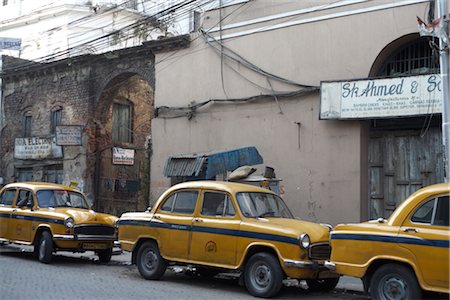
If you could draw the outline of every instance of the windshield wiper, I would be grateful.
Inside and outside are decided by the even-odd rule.
[[[261,218],[271,216],[275,216],[275,212],[273,211],[267,211],[257,216],[257,218]]]

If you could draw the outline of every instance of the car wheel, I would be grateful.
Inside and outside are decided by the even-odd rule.
[[[388,300],[405,299],[421,299],[422,291],[413,272],[407,267],[397,264],[385,264],[375,271],[370,282],[370,292],[372,299]]]
[[[308,290],[313,291],[328,292],[334,289],[337,285],[339,281],[339,277],[335,278],[331,278],[317,279],[307,279],[306,281],[308,286]]]
[[[273,296],[278,293],[282,286],[283,274],[277,258],[273,255],[269,253],[257,253],[250,258],[245,267],[244,274],[244,279],[245,285],[249,293],[254,296],[267,298]]]
[[[110,262],[112,255],[112,248],[108,248],[108,249],[97,251],[97,254],[100,262],[102,263],[106,263]]]
[[[139,271],[142,276],[146,279],[153,279],[151,280],[160,279],[163,275],[167,267],[167,263],[164,259],[160,254],[157,244],[153,242],[145,242],[139,247],[136,258],[136,263]]]
[[[40,237],[40,239],[37,245],[37,252],[38,260],[43,263],[50,263],[52,259],[53,246],[53,242],[51,234],[47,231],[43,231]]]

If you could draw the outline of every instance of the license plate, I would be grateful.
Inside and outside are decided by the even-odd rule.
[[[90,250],[108,249],[108,245],[103,243],[83,243],[83,249]]]

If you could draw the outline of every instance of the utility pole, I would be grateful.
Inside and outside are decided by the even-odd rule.
[[[449,83],[449,45],[445,42],[442,36],[439,40],[440,64],[440,74],[441,78],[443,95],[442,110],[442,134],[444,149],[444,164],[445,178],[446,182],[450,182],[450,145],[449,147],[450,139],[450,116]],[[449,34],[448,25],[446,16],[448,12],[447,9],[447,0],[436,0],[437,5],[438,18],[443,17],[442,21],[444,25],[445,33],[448,39]]]

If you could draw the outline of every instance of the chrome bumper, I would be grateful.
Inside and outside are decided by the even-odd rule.
[[[324,263],[324,267],[325,267],[330,270],[333,271],[337,270],[336,269],[336,264],[332,262],[328,261],[325,261]]]
[[[319,267],[323,267],[331,271],[335,271],[336,267],[334,263],[327,261],[323,262],[313,261],[304,261],[290,260],[286,259],[285,261],[284,259],[284,266],[286,267],[290,267],[304,269],[318,269]]]
[[[301,261],[285,259],[284,262],[285,267],[290,267],[304,269],[316,269],[323,266],[323,263],[315,261]]]
[[[55,235],[54,234],[53,239],[59,241],[114,241],[118,238],[115,236],[93,235]]]

